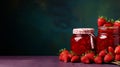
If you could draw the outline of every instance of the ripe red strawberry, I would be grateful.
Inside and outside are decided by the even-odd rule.
[[[114,50],[110,45],[108,48],[108,52],[113,54],[114,56]]]
[[[94,62],[98,64],[101,64],[102,62],[102,57],[101,56],[97,56],[94,58]]]
[[[120,20],[116,20],[114,23],[114,26],[116,26],[120,27]]]
[[[74,56],[71,58],[71,62],[76,62],[80,61],[79,58],[79,56]]]
[[[69,54],[69,51],[64,48],[65,49],[62,49],[58,52],[60,52],[60,55]]]
[[[107,53],[108,52],[104,49],[105,50],[100,51],[98,55],[102,57],[104,57]]]
[[[113,23],[109,22],[107,22],[102,26],[106,27],[110,27],[113,26]]]
[[[59,58],[60,61],[68,62],[70,60],[70,56],[68,55],[70,55],[69,51],[65,49],[61,49],[60,51]]]
[[[97,21],[98,27],[102,26],[106,23],[106,19],[103,17],[99,17]]]
[[[60,55],[63,57],[61,57],[63,62],[67,62],[70,61],[70,56],[69,58],[68,54]]]
[[[82,56],[81,58],[81,62],[85,63],[86,64],[90,63],[90,61],[87,56]]]
[[[105,54],[104,61],[106,63],[108,63],[112,61],[113,59],[113,55],[109,53],[106,55]]]
[[[115,51],[115,54],[120,54],[120,45],[118,45],[115,49],[114,53]]]
[[[93,52],[91,52],[84,55],[87,56],[90,61],[94,61],[94,59],[95,53]]]
[[[120,61],[120,54],[116,54],[115,56],[115,60],[118,61]]]

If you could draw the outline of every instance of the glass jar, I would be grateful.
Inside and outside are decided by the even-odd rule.
[[[73,30],[73,34],[71,38],[71,49],[75,54],[80,55],[84,53],[94,49],[95,39],[94,33],[94,29],[92,28],[76,28],[74,29]]]
[[[99,27],[98,30],[98,36],[96,38],[96,50],[98,54],[101,50],[108,48],[110,46],[114,48],[115,48],[115,46],[119,44],[119,31],[118,27]]]

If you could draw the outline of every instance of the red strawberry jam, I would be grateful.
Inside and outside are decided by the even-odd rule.
[[[115,48],[115,46],[119,44],[119,31],[118,27],[99,27],[98,30],[98,36],[96,38],[96,50],[98,54],[101,50],[108,48],[110,46],[114,48]]]
[[[73,30],[73,34],[71,38],[71,50],[78,55],[80,55],[84,53],[94,49],[95,38],[94,33],[94,29],[92,28],[76,28],[74,29]]]

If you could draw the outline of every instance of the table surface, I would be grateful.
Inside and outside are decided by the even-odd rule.
[[[111,64],[90,64],[76,63],[72,63],[68,62],[70,63],[65,63],[58,60],[58,56],[0,56],[0,67],[94,67],[92,66],[97,67],[120,67],[120,66]]]

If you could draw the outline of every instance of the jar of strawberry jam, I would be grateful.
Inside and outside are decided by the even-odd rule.
[[[96,38],[96,50],[98,54],[101,50],[108,48],[110,46],[114,48],[115,48],[115,45],[116,47],[119,43],[119,36],[120,38],[119,33],[119,28],[117,27],[99,27],[98,30],[98,36]]]
[[[92,28],[74,28],[73,30],[73,34],[71,38],[71,49],[75,54],[80,55],[84,53],[94,49],[95,39],[94,33],[94,29]]]

